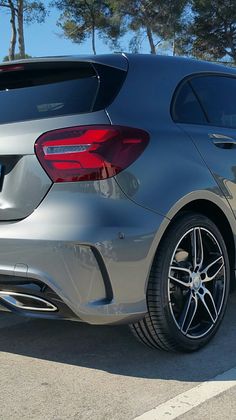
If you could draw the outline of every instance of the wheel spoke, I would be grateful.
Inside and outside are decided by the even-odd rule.
[[[169,276],[169,279],[172,280],[172,281],[177,283],[187,288],[189,288],[191,285],[191,283],[189,283],[182,281],[179,279],[175,277],[171,276]]]
[[[188,300],[187,300],[182,313],[181,316],[180,325],[181,331],[185,334],[187,334],[189,329],[191,325],[197,310],[198,304],[198,300],[197,296],[194,296],[190,291],[190,294]]]
[[[199,267],[199,269],[201,269],[203,264],[204,257],[203,244],[201,230],[200,228],[196,229],[198,230],[199,240],[199,254],[200,260],[198,265]]]
[[[170,266],[170,270],[182,271],[188,273],[189,277],[191,275],[191,271],[188,269],[184,267],[174,266]]]
[[[212,321],[215,325],[215,323],[218,317],[218,314],[213,297],[209,290],[205,287],[204,288],[204,294],[200,294],[199,292],[199,297],[201,300]],[[213,308],[210,308],[206,301],[205,296],[209,296],[208,297],[210,300],[212,307]]]
[[[197,238],[196,229],[195,227],[191,233],[191,237],[192,251],[192,252],[193,265],[194,271],[197,265]]]
[[[194,228],[192,232],[191,233],[192,255],[193,265],[194,271],[197,267],[201,269],[203,262],[204,257],[203,244],[201,230],[200,228]]]
[[[217,276],[224,266],[224,263],[223,256],[220,256],[206,267],[202,272],[203,273],[206,275],[206,278],[202,280],[203,283],[211,281]],[[222,262],[222,264],[220,266],[212,276],[208,276],[207,271],[216,264],[220,262],[221,260]]]
[[[191,286],[190,279],[190,274],[191,274],[190,270],[186,269],[186,268],[171,266],[170,268],[170,272],[175,270],[183,273],[187,273],[189,277],[189,281],[184,281],[177,278],[176,277],[169,274],[169,279],[176,283],[177,283],[185,287],[189,288]]]

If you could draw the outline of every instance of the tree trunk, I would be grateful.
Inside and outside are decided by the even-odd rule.
[[[95,42],[96,44],[95,38],[96,36],[95,31],[95,27],[93,24],[92,29],[92,46],[93,54],[96,55],[96,47]]]
[[[24,32],[24,16],[23,1],[25,0],[18,0],[18,14],[17,12],[18,28],[17,27],[18,34],[19,52],[20,59],[21,58],[25,58],[25,51]]]
[[[9,50],[9,59],[10,61],[15,59],[15,51],[17,34],[16,25],[16,13],[13,2],[12,0],[8,0],[9,5],[10,9],[11,17],[10,15],[11,33],[11,38]]]
[[[154,43],[153,36],[152,32],[149,26],[147,26],[146,31],[147,35],[151,50],[151,52],[150,50],[151,54],[156,54],[156,48]]]
[[[235,64],[236,64],[236,50],[235,45],[233,41],[233,39],[232,39],[230,47],[231,51],[231,57],[232,57]]]
[[[176,34],[174,31],[173,44],[173,56],[177,55],[176,54]]]

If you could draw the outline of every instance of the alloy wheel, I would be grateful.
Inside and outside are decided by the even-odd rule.
[[[178,328],[183,335],[189,338],[196,339],[206,336],[216,323],[220,314],[224,299],[226,284],[226,278],[225,263],[222,249],[214,235],[207,229],[199,226],[189,230],[182,236],[177,245],[172,256],[168,276],[168,297],[170,309],[173,319]]]

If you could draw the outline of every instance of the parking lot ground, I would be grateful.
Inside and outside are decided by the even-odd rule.
[[[236,363],[236,292],[230,298],[226,316],[219,332],[210,344],[200,351],[192,354],[171,354],[146,348],[133,338],[127,326],[101,327],[77,323],[19,318],[11,314],[0,313],[0,419],[48,419],[52,420],[71,419],[109,419],[120,420],[133,419],[206,381],[235,367]],[[229,419],[236,418],[236,388],[232,387],[225,392],[199,405],[180,417],[183,420],[190,419],[219,419],[223,417]]]
[[[236,418],[236,387],[234,387],[228,391],[221,394],[216,397],[209,400],[205,403],[187,413],[179,418],[178,420],[199,420],[199,419],[203,420],[207,419],[208,420],[217,420],[228,419],[232,420]]]

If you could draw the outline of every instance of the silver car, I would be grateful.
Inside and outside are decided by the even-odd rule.
[[[28,316],[68,319],[95,324],[109,324],[128,323],[136,336],[150,347],[179,351],[193,351],[205,345],[217,331],[225,312],[228,295],[235,282],[236,186],[236,70],[199,61],[159,56],[118,54],[99,56],[45,58],[1,64],[0,69],[0,168],[0,309]]]

